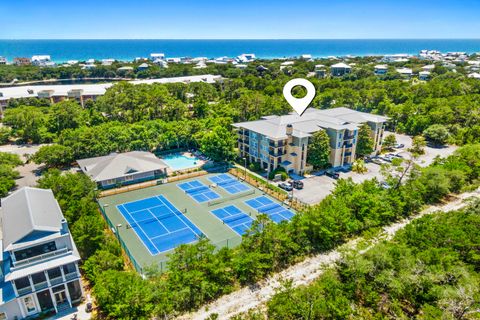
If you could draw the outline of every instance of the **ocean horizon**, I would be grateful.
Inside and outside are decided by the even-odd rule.
[[[110,58],[123,61],[130,61],[139,57],[147,57],[152,53],[163,53],[168,57],[202,57],[213,58],[225,56],[230,57],[235,57],[243,53],[254,53],[258,58],[265,59],[286,58],[309,54],[316,58],[322,58],[330,56],[370,56],[392,54],[418,54],[421,49],[436,50],[443,52],[462,52],[473,53],[480,52],[480,39],[262,39],[241,39],[195,40],[179,39],[175,40],[157,39],[132,40],[112,39],[80,39],[76,40],[61,39],[57,40],[0,40],[0,56],[6,57],[10,62],[16,57],[30,57],[34,55],[50,55],[54,62],[65,62],[69,60],[77,60],[84,61],[92,58],[97,60]]]

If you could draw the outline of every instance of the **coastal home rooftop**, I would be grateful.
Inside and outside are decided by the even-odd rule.
[[[167,174],[168,165],[163,161],[150,152],[137,151],[122,153],[115,153],[105,156],[77,160],[77,162],[83,172],[103,188],[107,188],[125,184],[136,183],[142,181],[154,179]]]
[[[80,257],[60,208],[51,190],[26,187],[19,190],[2,200],[0,242],[2,246],[2,258],[0,262],[2,273],[0,284],[0,319],[20,319],[36,316],[43,312],[53,311],[59,312],[70,307],[81,300],[83,293],[79,279],[80,275],[78,265]]]

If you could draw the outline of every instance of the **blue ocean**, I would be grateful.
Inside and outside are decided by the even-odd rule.
[[[113,58],[119,60],[132,60],[137,57],[148,57],[150,53],[164,53],[168,57],[203,57],[212,58],[224,56],[234,57],[243,53],[254,53],[259,58],[281,58],[298,56],[302,54],[310,54],[315,57],[340,56],[350,55],[357,56],[404,53],[409,54],[417,54],[421,49],[438,50],[442,52],[459,51],[470,53],[480,52],[480,39],[434,39],[425,40],[417,39],[365,40],[358,39],[354,40],[0,40],[0,56],[5,56],[10,62],[15,57],[31,57],[32,55],[45,54],[51,55],[52,59],[57,62],[62,62],[70,60],[80,60]]]

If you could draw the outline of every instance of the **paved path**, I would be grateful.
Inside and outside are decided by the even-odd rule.
[[[213,314],[218,314],[218,319],[227,319],[253,308],[259,308],[272,298],[276,291],[281,288],[285,280],[291,280],[294,287],[311,283],[321,275],[327,268],[331,267],[341,258],[342,254],[345,250],[355,250],[360,242],[365,243],[361,237],[348,242],[336,249],[329,252],[317,255],[306,259],[302,262],[292,266],[281,272],[274,275],[253,287],[246,287],[232,293],[224,296],[200,309],[199,311],[179,317],[178,319],[204,319]],[[360,251],[360,253],[364,253],[375,244],[383,240],[389,240],[400,230],[414,220],[426,215],[439,211],[445,212],[460,209],[469,203],[463,200],[473,197],[480,198],[480,189],[475,190],[477,191],[457,195],[455,199],[443,205],[429,207],[417,215],[385,227],[380,235],[368,242],[367,248]]]

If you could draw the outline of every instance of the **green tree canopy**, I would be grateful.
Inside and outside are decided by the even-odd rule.
[[[331,149],[330,146],[330,139],[328,135],[323,129],[314,133],[311,138],[310,142],[308,146],[307,155],[307,162],[315,167],[315,168],[320,169],[325,168],[329,166]]]
[[[447,141],[449,137],[449,133],[447,129],[444,125],[438,124],[434,124],[430,126],[423,132],[423,134],[427,140],[434,142],[433,143],[436,145],[444,145]]]
[[[382,146],[386,149],[392,149],[397,143],[396,137],[394,133],[388,135],[384,138]]]
[[[203,153],[215,161],[219,162],[232,160],[235,156],[234,146],[235,140],[233,133],[228,129],[224,127],[217,126],[210,131],[204,134],[200,141],[200,148]]]
[[[374,142],[372,136],[372,131],[368,124],[365,123],[359,128],[357,142],[356,150],[356,154],[359,156],[366,156],[371,154],[374,150],[373,151]]]

